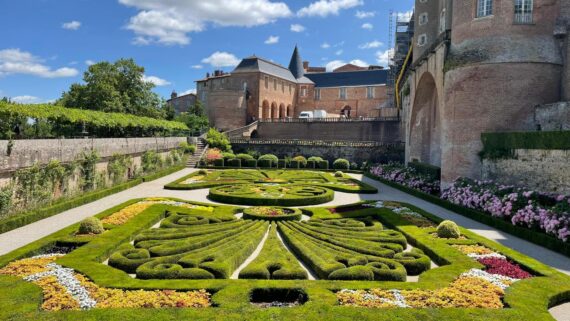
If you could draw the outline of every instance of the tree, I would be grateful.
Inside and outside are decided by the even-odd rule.
[[[209,126],[209,121],[204,109],[200,101],[196,101],[194,105],[190,107],[188,113],[182,113],[175,118],[176,121],[182,122],[186,124],[192,131],[198,131]]]
[[[226,134],[222,133],[218,131],[214,128],[210,128],[208,132],[206,137],[206,141],[210,148],[215,148],[219,149],[223,152],[230,152],[232,148],[231,144]]]
[[[164,103],[156,93],[152,92],[154,83],[144,81],[144,68],[137,65],[133,59],[120,59],[114,63],[106,62],[101,62],[90,66],[83,76],[84,84],[72,84],[69,91],[63,93],[57,104],[67,107],[86,109],[108,112],[118,112],[157,118],[165,118]]]

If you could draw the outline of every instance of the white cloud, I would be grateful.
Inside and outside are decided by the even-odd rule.
[[[383,66],[387,66],[391,65],[391,59],[393,56],[394,49],[392,48],[385,51],[380,51],[376,52],[376,60],[379,65]]]
[[[344,50],[342,49],[338,50],[335,52],[335,56],[336,54],[338,56],[343,54]]]
[[[280,18],[290,17],[292,13],[285,2],[273,2],[269,0],[217,0],[199,1],[177,0],[118,0],[121,4],[134,7],[139,10],[138,14],[130,18],[127,29],[132,30],[136,36],[133,43],[140,45],[145,45],[157,43],[167,45],[186,45],[190,43],[189,32],[200,32],[206,29],[209,24],[220,26],[237,26],[250,27],[267,24],[275,21]]]
[[[356,12],[355,16],[359,19],[373,18],[374,17],[376,13],[373,11],[360,11],[360,10]]]
[[[172,83],[164,79],[154,76],[149,76],[143,75],[143,81],[152,83],[156,86],[166,86],[171,84]]]
[[[202,63],[207,64],[209,64],[214,67],[232,67],[238,65],[240,61],[235,55],[225,52],[221,52],[217,51],[210,56],[202,60]]]
[[[193,69],[203,69],[203,66],[199,64],[198,65],[194,65],[190,67]]]
[[[26,104],[37,103],[41,100],[38,97],[29,95],[25,95],[21,96],[16,96],[11,98],[12,101],[17,103]]]
[[[315,16],[326,17],[330,15],[338,15],[341,10],[356,7],[364,4],[362,0],[320,0],[310,4],[308,7],[304,7],[297,12],[297,16],[304,17],[306,16],[311,17]]]
[[[193,89],[189,89],[179,94],[181,96],[191,94],[196,94],[197,92],[196,88],[191,88]]]
[[[329,43],[325,42],[326,43],[321,44],[321,48],[326,49],[330,48],[331,47]]]
[[[87,66],[90,66],[95,64],[96,62],[92,60],[86,60],[85,63]]]
[[[359,49],[367,49],[378,48],[382,46],[383,44],[383,43],[377,40],[376,40],[369,42],[359,45]]]
[[[62,26],[63,29],[72,30],[78,30],[81,26],[81,22],[77,21],[71,21],[69,22],[63,23]]]
[[[370,23],[364,23],[361,27],[363,28],[361,29],[371,30],[373,29],[373,25]]]
[[[277,44],[279,41],[279,36],[270,36],[264,43],[269,45],[273,44]]]
[[[22,51],[19,49],[5,49],[0,51],[0,76],[15,74],[24,74],[42,77],[43,78],[49,78],[72,77],[78,75],[78,70],[72,68],[64,67],[54,70],[51,69],[51,67],[44,65],[44,61],[28,52]]]
[[[333,60],[326,64],[326,69],[328,72],[332,72],[334,70],[347,64],[345,61],[341,60]],[[369,64],[362,60],[358,59],[354,59],[349,62],[348,63],[351,64],[361,67],[367,67],[370,65]]]
[[[291,31],[294,32],[302,32],[306,30],[306,29],[303,25],[297,24],[292,24],[290,28]]]

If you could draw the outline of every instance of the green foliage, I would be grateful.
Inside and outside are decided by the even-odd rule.
[[[418,162],[419,161],[408,162],[408,166],[414,169],[418,174],[427,176],[428,177],[433,180],[440,180],[441,178],[441,168],[430,164]]]
[[[307,163],[307,159],[305,157],[301,156],[297,156],[293,158],[293,160],[299,162],[299,163],[301,166],[302,167],[306,167]]]
[[[541,132],[519,132],[497,133],[482,133],[481,137],[483,144],[483,149],[479,155],[483,158],[491,159],[512,158],[514,149],[533,149],[556,150],[570,150],[570,131],[563,131]]]
[[[230,152],[231,150],[231,145],[229,140],[226,134],[219,132],[214,128],[210,128],[208,132],[206,137],[206,141],[210,148],[215,148],[219,149],[223,152]]]
[[[182,123],[118,113],[108,113],[97,111],[76,109],[44,104],[31,105],[17,104],[11,104],[0,102],[0,118],[7,121],[0,123],[0,138],[8,138],[8,131],[18,124],[25,129],[29,127],[26,122],[27,117],[32,118],[42,124],[50,124],[51,129],[42,130],[38,133],[38,124],[30,128],[31,132],[24,131],[24,138],[70,136],[78,136],[81,132],[84,124],[89,134],[95,134],[100,137],[120,137],[126,135],[139,136],[152,136],[156,133],[168,134],[188,130],[187,126]]]
[[[223,151],[222,156],[224,159],[225,160],[233,159],[237,157],[236,156],[233,152],[224,152]]]
[[[286,249],[278,238],[275,225],[272,225],[267,239],[262,250],[253,262],[252,262],[238,274],[240,279],[307,279],[307,272],[301,268],[296,258]]]
[[[12,183],[11,185],[5,186],[0,188],[0,215],[8,212],[12,205],[12,200],[14,192]]]
[[[333,168],[336,169],[350,170],[350,163],[349,161],[345,159],[340,158],[336,160],[335,160],[333,164]]]
[[[128,155],[114,154],[109,161],[107,167],[107,172],[113,184],[117,184],[124,181],[126,178],[127,170],[131,167],[133,162],[132,158]]]
[[[119,59],[114,63],[102,62],[91,65],[85,73],[83,78],[84,84],[73,83],[68,92],[64,92],[57,104],[67,107],[96,110],[106,112],[116,112],[149,117],[156,118],[165,118],[166,114],[162,108],[163,103],[157,94],[152,91],[154,84],[144,80],[144,68],[137,65],[133,59]]]
[[[335,177],[340,178],[344,177],[344,173],[341,171],[336,171],[334,174]]]
[[[250,207],[243,210],[243,219],[261,220],[274,221],[287,221],[291,220],[296,221],[300,220],[302,216],[302,211],[298,209],[275,207]]]
[[[141,160],[141,165],[144,173],[149,173],[154,171],[162,167],[162,159],[160,155],[154,151],[150,150],[148,150],[142,155]]]
[[[286,206],[302,206],[320,204],[334,200],[334,192],[329,189],[315,186],[299,185],[294,184],[277,186],[256,184],[239,184],[235,185],[229,185],[211,188],[207,197],[212,201],[230,204],[249,205]]]
[[[254,157],[248,154],[240,153],[241,154],[237,154],[236,157],[237,158],[243,161],[254,160]]]
[[[455,222],[448,220],[447,220],[440,223],[437,228],[437,235],[442,238],[459,238],[461,235],[459,228]]]
[[[182,113],[175,118],[175,120],[183,123],[187,125],[190,130],[194,131],[198,131],[209,126],[209,121],[201,102],[197,100],[195,105],[190,107],[189,112],[185,113]]]
[[[262,164],[259,164],[261,168],[262,167],[272,167],[277,166],[278,162],[278,157],[272,154],[267,154],[260,156],[258,159],[258,163],[261,161],[269,162],[269,165],[263,166],[260,165]]]
[[[100,158],[96,150],[90,150],[92,151],[82,153],[81,157],[78,161],[79,166],[81,175],[81,180],[80,184],[83,191],[87,191],[95,189],[97,186],[97,179],[96,164],[99,162]]]
[[[322,157],[312,156],[307,159],[309,161],[313,161],[318,162],[323,161]]]
[[[78,233],[79,235],[92,234],[101,234],[105,231],[103,227],[103,225],[99,219],[95,217],[89,217],[81,221],[79,226]]]
[[[9,158],[10,157],[14,146],[14,140],[11,138],[10,137],[8,144],[7,145],[7,149],[6,154]]]
[[[189,144],[186,142],[182,142],[179,144],[179,148],[186,154],[194,154],[196,150],[196,145]]]

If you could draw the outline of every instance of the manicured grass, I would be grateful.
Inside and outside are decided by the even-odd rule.
[[[173,219],[163,224],[183,224],[191,227],[164,227],[159,229],[180,231],[165,231],[166,235],[187,232],[210,232],[206,226],[241,224],[232,222],[231,216],[240,210],[236,207],[207,205],[215,208],[211,213],[199,212],[166,204],[155,204],[122,225],[118,225],[99,235],[77,243],[85,244],[56,262],[85,275],[100,286],[130,289],[176,289],[181,290],[206,289],[215,294],[211,297],[216,307],[203,309],[98,309],[83,311],[42,312],[38,307],[42,299],[39,287],[13,277],[0,276],[0,319],[21,320],[164,320],[181,319],[204,320],[266,320],[270,319],[289,320],[321,320],[326,319],[345,320],[551,320],[547,307],[570,298],[570,278],[554,269],[499,244],[479,236],[465,229],[460,229],[466,240],[439,239],[432,236],[434,229],[419,228],[403,217],[386,208],[370,208],[335,212],[322,208],[312,208],[304,210],[313,216],[308,223],[286,222],[278,224],[290,230],[289,235],[321,245],[321,253],[315,254],[325,259],[332,253],[341,253],[356,263],[360,257],[377,256],[361,251],[380,253],[385,249],[367,245],[375,238],[386,237],[384,244],[395,244],[386,250],[392,250],[406,242],[421,250],[441,267],[420,273],[419,282],[320,280],[316,281],[298,280],[160,279],[133,279],[125,272],[101,263],[114,253],[130,246],[129,241],[142,242],[154,239],[152,226],[167,216],[180,215],[194,218],[185,220]],[[507,290],[504,299],[509,308],[496,310],[455,308],[443,309],[373,309],[338,306],[334,292],[343,289],[436,289],[445,287],[462,273],[472,268],[482,268],[480,264],[451,246],[458,243],[483,245],[501,253],[537,276],[517,282]],[[308,301],[303,305],[292,308],[261,309],[250,304],[250,296],[255,289],[300,289],[308,295]],[[0,258],[0,267],[19,258],[31,256],[60,241],[73,242],[73,233],[79,227],[75,224]],[[366,274],[361,264],[356,268],[339,274],[346,279]],[[99,214],[100,219],[141,200],[133,200]],[[438,218],[408,204],[401,204],[437,222]],[[406,270],[413,268],[401,262]],[[232,243],[235,238],[231,237],[225,243]],[[330,241],[321,244],[323,237]],[[331,264],[320,264],[326,268]],[[335,240],[344,243],[333,244]],[[390,232],[382,227],[395,230]]]

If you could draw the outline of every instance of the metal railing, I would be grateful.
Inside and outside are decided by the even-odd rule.
[[[338,117],[316,118],[284,118],[262,119],[259,120],[260,123],[316,123],[314,122],[330,123],[358,122],[384,121],[400,121],[400,117],[365,117],[343,118]]]
[[[318,140],[283,139],[250,139],[230,138],[230,142],[233,144],[267,145],[282,145],[305,146],[334,147],[359,147],[363,148],[380,147],[397,147],[404,146],[404,142],[385,142],[363,141]]]
[[[515,13],[514,22],[516,24],[532,24],[533,22],[533,14],[531,13]]]

